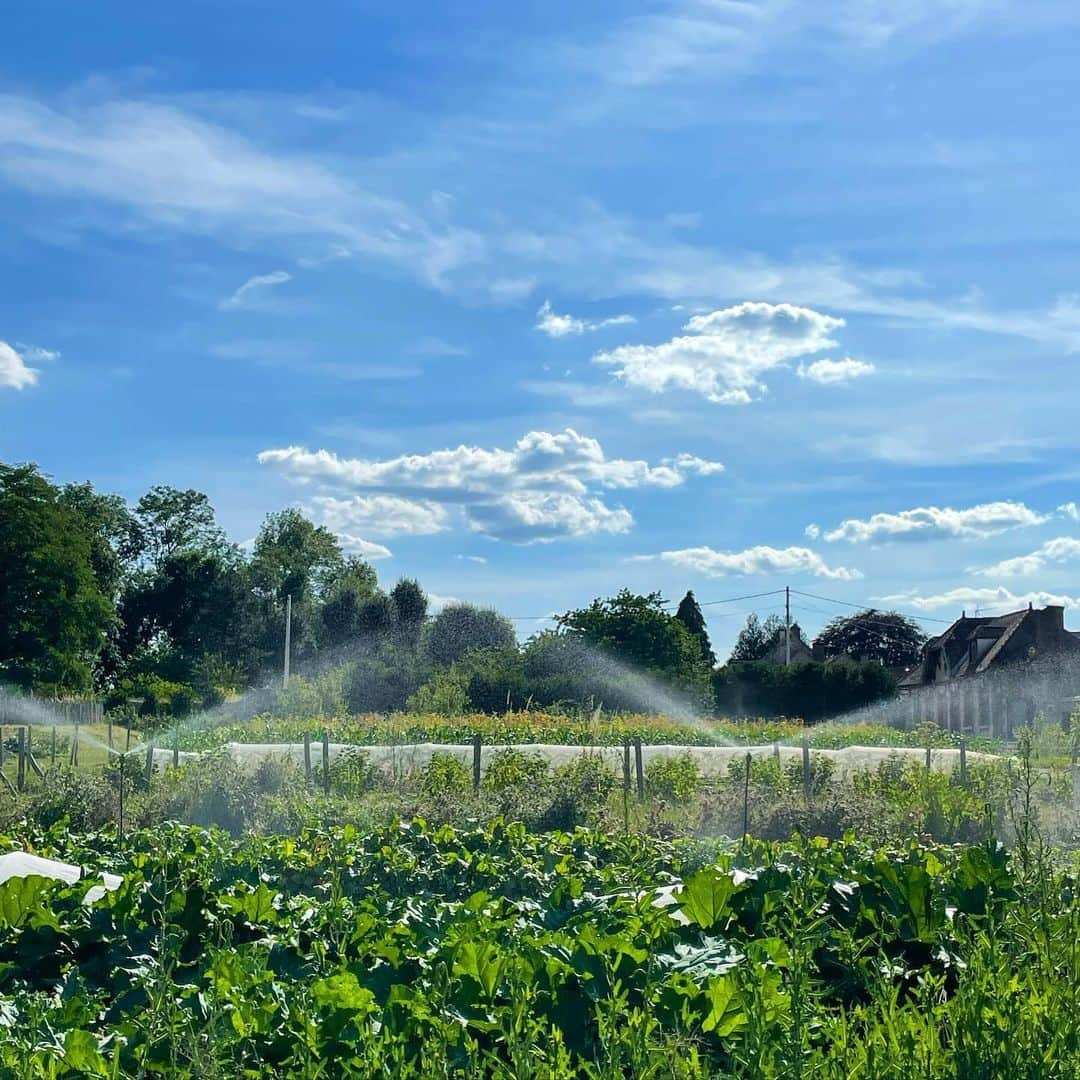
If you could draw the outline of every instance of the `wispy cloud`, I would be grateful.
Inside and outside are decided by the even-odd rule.
[[[1080,606],[1080,599],[1040,590],[1016,594],[1003,586],[981,588],[964,586],[936,594],[926,595],[916,592],[897,593],[876,598],[877,602],[913,607],[919,610],[936,610],[946,608],[973,610],[977,608],[982,614],[998,614],[1022,609],[1031,604],[1039,607],[1049,605],[1072,607]]]
[[[550,337],[557,338],[594,332],[612,326],[633,324],[637,321],[633,315],[621,314],[599,320],[592,320],[556,313],[550,302],[546,300],[537,312],[535,328]]]
[[[292,275],[285,271],[275,271],[266,274],[253,276],[246,281],[233,293],[219,304],[221,310],[230,310],[257,306],[268,290],[292,280]]]
[[[1061,565],[1080,561],[1080,539],[1072,537],[1058,537],[1045,542],[1035,551],[1028,554],[1005,559],[991,566],[974,570],[978,575],[992,577],[1030,576],[1043,571],[1052,565]]]

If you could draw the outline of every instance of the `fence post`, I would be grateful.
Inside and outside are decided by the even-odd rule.
[[[173,744],[172,765],[174,770],[178,769],[179,765],[179,726],[175,724],[173,734]]]
[[[639,736],[634,742],[635,767],[638,799],[643,801],[645,796],[642,742]]]
[[[311,757],[310,734],[306,732],[303,737],[303,744],[305,775],[306,786],[310,789],[313,782],[313,774]]]
[[[968,778],[967,771],[966,746],[966,741],[962,734],[959,745],[959,756],[960,782],[963,787],[967,787]]]
[[[744,796],[744,809],[742,838],[744,845],[748,835],[749,795],[750,778],[752,755],[749,749],[746,754],[745,761]]]
[[[4,736],[3,725],[0,725],[0,770],[3,766],[5,757]]]
[[[482,742],[481,737],[478,733],[473,740],[473,789],[474,793],[479,791],[481,779],[481,752]]]
[[[623,748],[623,798],[624,820],[624,834],[629,835],[629,799],[631,783],[630,744],[629,739],[624,739]]]
[[[131,750],[131,726],[132,720],[131,715],[129,712],[126,717],[126,730],[125,749],[125,753]]]
[[[931,768],[931,745],[927,744],[925,752],[925,767],[928,772]]]
[[[51,731],[51,741],[50,764],[50,768],[55,768],[57,753],[57,735],[56,724],[54,720]]]
[[[147,750],[144,775],[146,783],[149,785],[152,777],[154,757],[154,752],[155,746],[152,740],[148,746]]]
[[[328,797],[331,792],[331,783],[329,753],[329,742],[328,733],[324,731],[322,739],[322,755],[323,777],[324,794]]]
[[[77,720],[74,725],[70,755],[70,763],[72,767],[77,767],[79,763],[79,724]]]
[[[802,756],[804,797],[808,802],[810,798],[812,782],[811,769],[809,737],[808,733],[804,732],[802,738]]]
[[[107,737],[108,749],[111,753],[113,749],[113,724],[111,715],[107,723]]]
[[[25,789],[26,775],[26,727],[23,726],[18,729],[18,752],[17,775],[17,789],[21,792]]]

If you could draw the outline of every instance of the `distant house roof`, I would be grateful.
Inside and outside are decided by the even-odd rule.
[[[813,660],[813,652],[802,636],[801,629],[797,623],[792,623],[790,629],[790,654],[792,663],[804,663]],[[767,663],[780,665],[785,663],[787,652],[785,645],[784,630],[781,629],[763,655],[762,660]]]
[[[924,647],[922,661],[899,681],[902,688],[984,673],[993,667],[1020,659],[1030,648],[1041,654],[1080,651],[1080,633],[1064,630],[1064,608],[1052,606],[1037,610],[1030,607],[999,616],[969,617],[964,614],[940,635],[929,640]]]

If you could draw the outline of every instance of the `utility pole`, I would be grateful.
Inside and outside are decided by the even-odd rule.
[[[286,609],[284,651],[283,688],[287,688],[290,675],[291,641],[291,607],[292,609],[291,594],[287,596]]]
[[[790,588],[785,585],[785,666],[789,666],[791,662],[791,655],[790,632],[791,625],[790,602]]]

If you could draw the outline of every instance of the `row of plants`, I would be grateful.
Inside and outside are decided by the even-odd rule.
[[[1074,1077],[1080,1069],[1080,903],[1074,874],[1053,865],[1034,836],[1015,858],[992,841],[965,847],[871,846],[853,839],[729,844],[677,842],[580,829],[542,834],[502,821],[462,830],[413,820],[362,833],[353,827],[233,840],[219,832],[173,825],[131,835],[24,829],[0,841],[123,875],[121,888],[88,905],[89,879],[73,887],[29,877],[0,884],[0,1075],[24,1077],[328,1077],[703,1078],[707,1077],[926,1078]]]
[[[477,734],[488,744],[620,745],[626,740],[640,739],[644,745],[704,746],[801,742],[805,733],[813,748],[836,749],[854,745],[895,747],[958,746],[961,736],[932,724],[905,730],[882,723],[830,723],[806,727],[800,720],[778,719],[737,720],[718,718],[679,720],[668,716],[636,713],[611,713],[598,709],[588,712],[509,711],[501,714],[481,713],[452,718],[433,713],[400,713],[357,715],[277,715],[267,712],[243,721],[217,723],[212,719],[179,727],[180,747],[190,750],[213,749],[229,743],[297,743],[307,736],[358,745],[397,745],[428,742],[454,744],[470,743]],[[1000,750],[997,741],[967,735],[965,740],[970,749]]]

